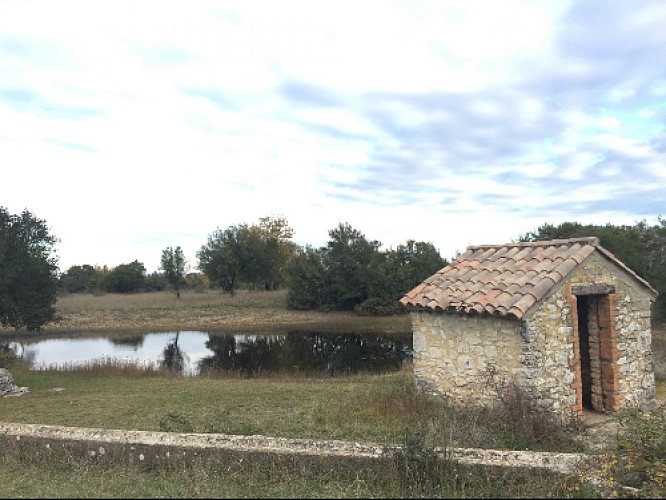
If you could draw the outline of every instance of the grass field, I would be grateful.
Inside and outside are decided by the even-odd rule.
[[[72,426],[188,432],[211,432],[404,444],[407,427],[427,430],[422,444],[411,448],[408,455],[379,461],[354,463],[316,460],[304,461],[267,456],[198,458],[147,466],[116,461],[98,463],[76,453],[54,455],[8,440],[0,441],[1,497],[192,497],[411,498],[420,497],[557,498],[581,496],[580,484],[574,479],[537,471],[488,469],[462,466],[433,460],[430,450],[435,446],[470,446],[570,450],[579,450],[581,445],[566,434],[540,420],[514,418],[522,413],[519,408],[508,413],[470,411],[466,413],[414,390],[409,366],[399,373],[318,379],[273,377],[257,379],[226,378],[220,379],[170,377],[139,372],[113,373],[113,368],[74,372],[33,372],[16,363],[10,367],[18,385],[29,385],[31,392],[21,397],[3,399],[0,408],[0,421],[67,425]]]
[[[185,378],[145,374],[139,370],[134,373],[114,374],[113,368],[72,372],[50,371],[31,371],[21,364],[13,364],[11,369],[16,385],[30,387],[30,393],[22,397],[5,399],[0,407],[0,421],[101,428],[157,431],[212,432],[244,435],[257,434],[294,438],[335,439],[393,444],[403,440],[405,428],[418,421],[433,429],[431,437],[435,445],[519,449],[527,448],[554,451],[580,450],[580,445],[565,434],[543,428],[546,422],[526,420],[519,422],[503,421],[508,416],[499,412],[471,411],[464,412],[414,391],[410,366],[399,372],[380,375],[359,375],[318,379],[276,376],[268,378]],[[526,429],[518,429],[516,425],[525,425]]]
[[[222,330],[243,327],[258,330],[287,324],[295,329],[309,327],[315,324],[329,330],[361,329],[367,331],[397,332],[410,332],[411,328],[408,316],[388,317],[360,317],[350,313],[339,312],[293,311],[286,310],[286,291],[256,292],[239,291],[232,296],[210,290],[203,293],[183,292],[179,300],[172,292],[159,292],[128,294],[74,294],[58,297],[56,304],[57,315],[62,319],[58,322],[45,325],[44,332],[107,330],[141,331],[190,329],[205,330]]]

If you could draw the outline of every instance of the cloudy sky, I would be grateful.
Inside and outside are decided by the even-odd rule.
[[[299,244],[324,245],[331,229],[343,221],[390,248],[412,239],[432,242],[447,259],[470,244],[507,243],[545,223],[629,224],[666,215],[666,3],[662,1],[388,1],[140,1],[0,0],[0,204],[15,214],[26,208],[46,221],[60,241],[56,249],[63,272],[71,265],[93,264],[113,266],[139,259],[151,273],[158,268],[162,248],[180,245],[194,268],[197,251],[216,228],[255,222],[262,216],[286,216]]]

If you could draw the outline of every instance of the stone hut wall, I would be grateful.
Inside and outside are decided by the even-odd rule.
[[[651,408],[654,404],[655,385],[650,323],[650,295],[631,275],[595,252],[520,321],[488,316],[416,311],[411,313],[413,329],[414,373],[417,385],[448,396],[462,403],[487,404],[497,401],[497,383],[515,384],[542,409],[556,412],[567,418],[582,414],[583,409],[577,301],[571,287],[603,284],[614,286],[614,292],[606,295],[591,295],[589,301],[599,319],[589,323],[593,402],[597,411],[615,411],[627,407]]]
[[[613,285],[615,292],[605,295],[589,295],[589,306],[591,312],[589,322],[592,392],[592,403],[595,410],[612,412],[627,407],[649,408],[653,405],[655,393],[650,318],[650,296],[634,278],[598,253],[594,253],[572,272],[561,286],[555,288],[534,312],[528,311],[525,321],[525,378],[534,382],[536,390],[542,395],[537,404],[566,414],[570,411],[575,415],[581,415],[583,410],[577,301],[574,291],[577,286]]]
[[[416,384],[432,392],[443,394],[459,402],[466,404],[487,404],[497,400],[496,382],[508,381],[521,371],[523,351],[523,342],[520,336],[520,323],[514,320],[485,316],[420,311],[412,312],[414,371]]]

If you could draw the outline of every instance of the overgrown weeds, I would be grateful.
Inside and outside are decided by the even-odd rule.
[[[194,431],[194,427],[190,419],[176,412],[168,412],[165,416],[160,419],[159,426],[160,431],[165,432],[190,433]]]
[[[166,377],[171,377],[178,376],[178,373],[163,366],[157,363],[145,362],[137,360],[126,360],[108,357],[104,357],[82,362],[73,363],[73,362],[58,363],[41,366],[40,370],[44,372],[63,372],[77,374],[84,374],[100,376],[119,376],[136,378],[153,377],[157,376]]]
[[[596,457],[587,464],[581,473],[587,482],[594,484],[603,497],[622,498],[666,498],[666,433],[666,405],[661,405],[648,412],[642,413],[637,410],[624,410],[616,417],[620,425],[616,439],[618,444],[617,449]]]
[[[384,418],[391,418],[402,422],[403,427],[422,430],[427,440],[440,447],[448,446],[570,452],[583,452],[583,446],[576,437],[582,430],[581,425],[573,421],[565,422],[547,412],[536,409],[522,391],[512,386],[505,388],[497,405],[490,407],[481,407],[477,405],[460,405],[441,396],[429,393],[415,386],[410,376],[393,379],[394,385],[377,389],[368,404],[376,407]]]
[[[11,439],[0,436],[0,468],[3,472],[3,479],[0,483],[0,497],[34,497],[61,498],[77,497],[130,498],[180,497],[193,498],[211,497],[250,498],[487,498],[561,498],[574,496],[566,478],[545,472],[520,469],[500,469],[458,465],[444,461],[437,463],[432,459],[431,450],[417,438],[408,445],[408,454],[402,459],[389,457],[369,460],[340,457],[323,457],[220,451],[166,453],[167,449],[153,448],[147,450],[106,448],[103,456],[95,446],[54,443],[48,448],[36,441]],[[418,466],[428,466],[427,474],[420,472]],[[140,460],[139,453],[146,453],[145,460]]]

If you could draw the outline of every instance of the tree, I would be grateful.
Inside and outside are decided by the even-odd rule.
[[[312,308],[325,309],[350,310],[367,299],[372,272],[372,263],[378,251],[380,243],[376,241],[369,241],[363,234],[346,223],[341,223],[335,228],[329,231],[329,241],[326,247],[318,249],[307,247],[292,258],[287,267],[288,287],[287,306],[294,309],[308,309]]]
[[[232,294],[235,290],[241,265],[241,259],[240,242],[242,238],[242,233],[246,230],[246,226],[230,226],[224,230],[217,229],[208,238],[207,244],[202,246],[197,254],[198,262],[198,267],[210,280],[214,284],[224,291]]]
[[[252,225],[242,224],[228,227],[224,230],[218,229],[209,236],[207,244],[202,246],[197,255],[199,262],[198,268],[215,284],[226,292],[233,293],[241,282],[247,284],[252,291],[261,286],[266,289],[276,289],[284,278],[284,271],[287,262],[297,247],[289,241],[293,232],[284,218],[265,217],[261,219],[259,224]]]
[[[31,331],[38,331],[45,324],[55,319],[55,307],[57,284],[57,258],[51,254],[57,239],[50,234],[45,221],[37,218],[26,209],[19,215],[10,214],[5,207],[0,207],[0,323],[4,326],[11,326],[18,330],[23,327]]]
[[[108,292],[125,293],[130,293],[137,292],[144,289],[145,285],[145,276],[146,270],[144,264],[136,260],[130,263],[118,265],[108,273],[105,279],[105,287]]]
[[[353,228],[347,223],[341,223],[335,228],[329,231],[329,239],[324,258],[326,288],[325,293],[325,304],[333,309],[350,310],[368,298],[368,286],[370,279],[369,269],[373,256],[377,253],[381,243],[377,241],[370,241],[359,231]]]
[[[294,230],[289,226],[287,219],[283,217],[275,217],[267,216],[259,219],[259,223],[256,227],[264,239],[275,243],[270,249],[276,252],[273,256],[273,261],[270,276],[270,282],[265,283],[265,289],[277,289],[280,285],[286,281],[286,269],[289,262],[299,251],[300,247],[290,240],[294,237]]]
[[[175,250],[172,247],[168,247],[162,251],[161,262],[161,267],[169,284],[175,289],[177,298],[180,298],[180,290],[184,280],[186,268],[186,260],[183,254],[181,247],[177,246]]]
[[[65,273],[60,276],[60,287],[70,293],[90,293],[97,289],[102,281],[104,276],[101,270],[85,263],[84,265],[79,265],[71,266]]]
[[[165,275],[163,273],[156,271],[152,273],[148,274],[145,276],[143,289],[148,292],[154,292],[162,291],[168,289],[169,285]]]
[[[286,280],[288,289],[286,301],[288,308],[297,310],[314,309],[321,307],[324,303],[323,293],[325,289],[324,254],[325,250],[307,246],[289,260],[286,269]]]
[[[399,245],[396,249],[376,254],[371,263],[369,272],[370,278],[367,300],[355,307],[355,311],[364,314],[395,314],[404,312],[404,307],[399,302],[400,297],[447,264],[446,260],[441,257],[437,249],[430,242],[417,242],[409,239],[405,245]]]
[[[361,314],[391,314],[404,313],[405,309],[399,302],[400,297],[423,280],[445,266],[446,262],[432,244],[410,240],[404,245],[399,245],[396,250],[380,252],[380,242],[369,240],[359,231],[344,223],[329,231],[330,239],[326,247],[315,249],[309,246],[298,252],[289,262],[286,268],[288,289],[287,307],[291,309],[325,309],[352,310]]]

